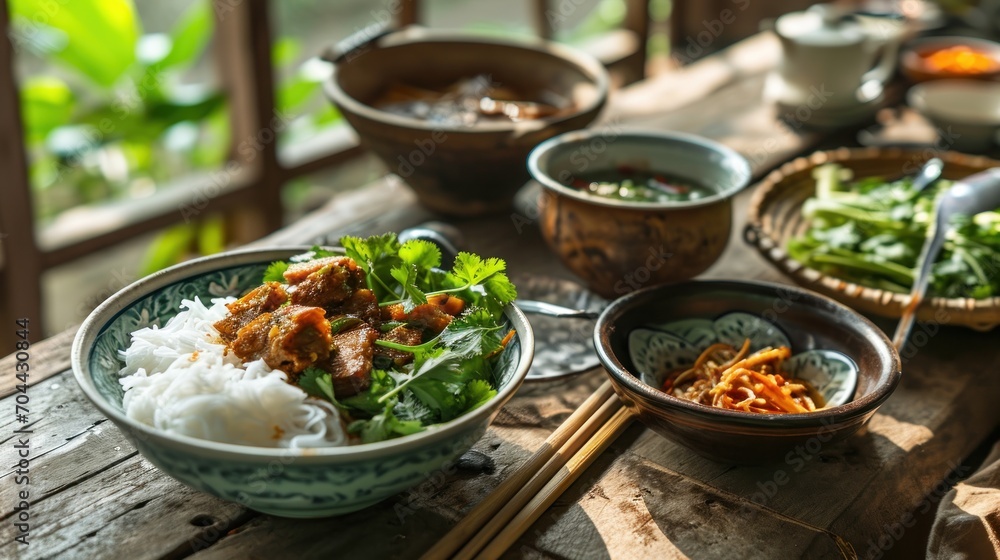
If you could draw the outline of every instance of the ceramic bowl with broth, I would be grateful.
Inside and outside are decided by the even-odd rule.
[[[568,268],[584,280],[590,289],[604,297],[613,298],[642,287],[691,279],[717,261],[729,241],[732,219],[732,197],[748,185],[752,173],[747,159],[725,146],[696,136],[676,133],[620,132],[597,129],[566,133],[540,144],[529,156],[528,169],[543,188],[540,202],[540,229],[547,244]]]
[[[604,67],[593,57],[560,44],[536,40],[512,40],[467,33],[413,28],[391,34],[342,59],[325,85],[325,92],[359,136],[360,143],[379,157],[388,168],[411,187],[424,207],[450,215],[480,215],[510,209],[515,193],[530,179],[522,163],[534,145],[560,133],[585,127],[597,117],[607,98],[609,79]],[[454,105],[444,116],[434,107]]]

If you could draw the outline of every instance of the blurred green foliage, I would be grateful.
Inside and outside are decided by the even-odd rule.
[[[145,197],[173,179],[202,170],[218,168],[229,154],[231,141],[228,109],[226,98],[200,65],[212,36],[215,21],[210,0],[195,0],[166,33],[144,33],[134,0],[9,0],[13,26],[11,36],[18,53],[27,53],[32,66],[19,84],[23,124],[37,218],[42,224],[75,207],[120,199]],[[218,217],[206,218],[166,230],[152,245],[139,273],[144,275],[175,262],[195,251],[202,253],[218,251],[225,247],[225,225]],[[310,130],[335,122],[340,116],[331,108],[300,116],[314,97],[325,74],[314,69],[295,72],[277,86],[277,109],[283,116],[300,117],[293,130]],[[294,65],[299,51],[296,41],[287,38],[276,40],[272,59],[279,65]]]

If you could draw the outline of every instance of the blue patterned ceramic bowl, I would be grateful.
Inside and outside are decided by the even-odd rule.
[[[192,487],[271,515],[306,518],[342,514],[365,508],[417,484],[470,448],[485,432],[492,419],[525,379],[533,354],[533,336],[525,316],[511,305],[505,314],[516,333],[496,368],[498,394],[488,403],[456,419],[409,436],[383,442],[338,448],[280,449],[234,445],[169,434],[126,417],[122,408],[123,392],[117,376],[122,365],[117,354],[129,344],[131,331],[154,324],[162,325],[177,312],[180,300],[197,296],[206,301],[214,297],[235,296],[258,284],[268,263],[307,251],[307,246],[281,249],[244,250],[198,259],[166,269],[130,285],[107,300],[86,319],[76,337],[72,349],[72,369],[85,395],[123,432],[145,458],[172,477]]]
[[[729,464],[771,463],[796,460],[792,454],[802,449],[813,455],[859,431],[891,394],[901,378],[900,358],[885,334],[863,316],[830,299],[800,288],[760,282],[716,281],[693,281],[643,289],[612,302],[598,319],[594,337],[598,355],[622,401],[652,430],[702,455]],[[853,386],[844,390],[843,403],[806,413],[778,414],[759,414],[715,408],[676,397],[658,390],[665,372],[680,363],[690,363],[700,352],[694,348],[711,338],[740,343],[745,336],[761,346],[787,343],[798,354],[820,349],[839,356],[850,370]],[[659,336],[659,343],[650,344],[649,331],[660,332],[665,328],[671,330],[675,338]],[[842,376],[844,372],[829,372],[830,376]],[[797,364],[804,369],[816,364]]]

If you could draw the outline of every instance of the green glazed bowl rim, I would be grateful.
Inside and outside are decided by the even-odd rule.
[[[570,197],[589,204],[618,208],[640,210],[674,210],[706,206],[731,198],[749,185],[752,175],[750,164],[741,154],[723,144],[692,134],[672,132],[668,133],[637,130],[626,130],[616,135],[616,139],[629,139],[655,143],[664,143],[663,149],[669,149],[669,143],[694,145],[719,154],[726,160],[739,168],[734,175],[736,179],[732,186],[705,198],[685,201],[654,202],[633,202],[592,195],[564,185],[551,176],[547,169],[548,159],[556,148],[571,144],[582,144],[601,137],[604,133],[598,128],[565,132],[542,142],[532,150],[527,159],[527,166],[531,176],[545,188],[559,195]]]
[[[311,250],[310,246],[281,247],[240,249],[191,260],[165,269],[130,284],[113,295],[96,308],[83,322],[73,341],[71,352],[71,367],[76,381],[87,398],[108,418],[120,427],[126,427],[136,438],[205,455],[222,456],[235,460],[262,461],[291,458],[310,464],[333,464],[375,459],[415,450],[429,443],[459,436],[472,425],[486,421],[511,398],[525,379],[533,357],[534,340],[530,325],[522,311],[512,304],[503,311],[514,327],[520,347],[520,355],[510,382],[485,404],[474,410],[447,422],[443,422],[418,433],[380,442],[339,447],[311,448],[273,448],[223,443],[170,433],[131,419],[111,406],[98,391],[93,381],[89,358],[98,337],[109,323],[122,311],[156,290],[220,269],[281,260]]]

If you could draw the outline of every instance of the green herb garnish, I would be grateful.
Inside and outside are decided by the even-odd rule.
[[[516,289],[506,276],[504,261],[464,252],[459,254],[451,270],[440,270],[441,253],[433,243],[414,239],[401,245],[393,233],[363,239],[349,236],[341,239],[346,255],[355,260],[366,273],[367,286],[375,293],[380,305],[402,304],[405,311],[427,302],[428,297],[447,294],[465,301],[464,311],[437,336],[413,346],[377,339],[376,345],[410,353],[414,359],[406,365],[372,369],[370,386],[360,393],[339,400],[335,398],[331,374],[314,367],[307,368],[298,379],[299,386],[310,395],[332,402],[353,419],[347,430],[368,443],[418,432],[433,424],[453,419],[483,404],[496,395],[494,365],[502,357],[503,339],[510,329],[503,315],[503,308],[517,297]],[[335,333],[357,328],[358,319],[346,317],[331,320],[331,328]],[[265,276],[282,281],[286,263],[273,263]],[[306,259],[324,256],[315,248]],[[397,326],[405,323],[391,323],[387,326]]]
[[[790,240],[787,247],[790,256],[805,265],[830,275],[863,285],[908,294],[916,273],[917,260],[933,219],[935,197],[952,185],[950,181],[942,180],[920,194],[915,190],[909,177],[893,181],[872,177],[850,182],[850,171],[832,162],[819,167],[813,172],[816,179],[816,196],[803,203],[803,216],[809,220],[809,227],[803,234]],[[1000,213],[992,210],[973,217],[958,217],[934,266],[930,289],[933,295],[952,298],[985,298],[1000,295],[1000,275],[994,273],[1000,263]]]

